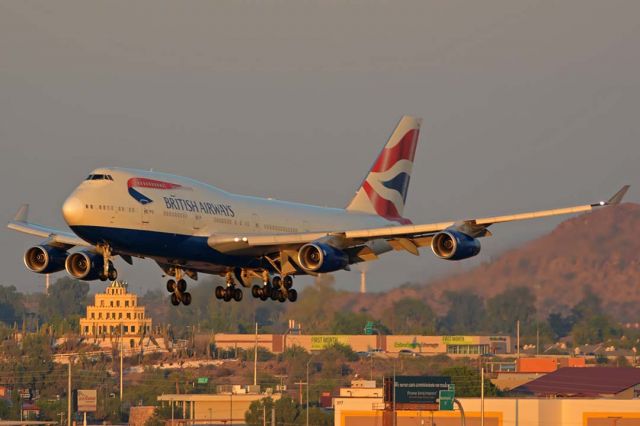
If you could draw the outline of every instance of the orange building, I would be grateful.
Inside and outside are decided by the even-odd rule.
[[[137,346],[142,336],[149,334],[151,330],[152,320],[145,316],[145,308],[138,305],[136,294],[128,293],[126,284],[115,280],[110,286],[106,288],[105,293],[99,293],[95,295],[94,305],[88,306],[86,317],[80,320],[80,331],[83,336],[103,337],[120,336],[121,332],[125,338],[129,338],[128,346],[132,348]]]

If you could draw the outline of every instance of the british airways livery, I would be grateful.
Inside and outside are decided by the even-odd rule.
[[[403,214],[421,122],[417,118],[405,116],[400,121],[346,209],[329,208],[234,194],[192,179],[158,172],[113,167],[96,169],[75,189],[63,204],[62,214],[72,233],[28,222],[28,205],[22,206],[8,227],[15,230],[44,238],[43,242],[27,250],[24,256],[25,267],[36,273],[53,273],[65,269],[70,276],[83,280],[115,280],[118,276],[113,262],[116,256],[131,264],[133,257],[153,259],[170,278],[166,283],[173,306],[192,302],[185,278],[197,279],[199,273],[226,276],[226,286],[217,286],[215,296],[225,301],[241,301],[243,294],[241,287],[251,288],[252,296],[263,300],[296,301],[297,293],[293,286],[293,276],[314,275],[348,269],[351,264],[373,260],[385,252],[401,250],[417,255],[419,247],[428,246],[439,259],[462,260],[480,253],[479,238],[491,235],[488,229],[492,224],[589,211],[595,207],[618,204],[628,190],[626,185],[606,202],[535,212],[425,224],[413,224]]]

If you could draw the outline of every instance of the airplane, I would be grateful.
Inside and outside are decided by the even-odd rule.
[[[81,280],[116,280],[118,274],[113,262],[116,255],[131,265],[133,257],[153,259],[169,278],[166,287],[173,305],[190,305],[191,299],[185,278],[197,279],[200,273],[225,276],[226,286],[216,286],[215,296],[225,302],[243,300],[241,287],[250,288],[254,298],[295,302],[298,293],[293,287],[293,277],[348,270],[351,264],[374,260],[386,252],[402,250],[418,256],[420,247],[429,246],[437,258],[454,261],[475,257],[481,251],[480,238],[492,235],[488,228],[493,224],[589,211],[597,207],[619,204],[630,186],[626,185],[607,201],[551,210],[426,224],[414,224],[403,215],[421,123],[419,118],[403,116],[350,202],[344,209],[323,207],[235,194],[189,178],[159,172],[115,167],[98,168],[92,171],[64,202],[61,213],[72,232],[28,222],[28,205],[23,205],[9,225],[10,229],[44,238],[43,242],[28,249],[24,255],[24,265],[33,272],[45,274],[66,270],[71,277]]]

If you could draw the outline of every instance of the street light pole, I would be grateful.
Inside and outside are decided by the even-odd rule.
[[[312,359],[313,358],[313,354],[312,353],[306,365],[306,418],[306,426],[309,426],[309,373],[309,366]]]
[[[71,426],[71,412],[72,408],[71,399],[72,388],[71,369],[71,357],[68,357],[68,391],[67,389],[68,397],[68,401],[67,411],[68,409],[67,418],[67,426]]]

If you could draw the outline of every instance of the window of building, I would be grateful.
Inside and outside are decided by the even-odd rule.
[[[129,307],[129,302],[127,299],[125,302],[125,307]]]
[[[88,326],[84,326],[84,333],[87,334],[88,334],[89,328]]]
[[[119,319],[122,319],[122,313],[119,313],[118,316]]]
[[[131,313],[127,313],[126,316],[127,319],[131,319]]]
[[[120,301],[116,301],[116,307],[120,307]]]
[[[127,333],[129,332],[129,327],[125,325],[123,328],[124,328],[124,332]]]
[[[136,328],[133,324],[131,327],[131,332],[134,333],[135,333],[135,330]]]
[[[102,313],[98,313],[98,319],[102,319]]]
[[[113,307],[114,306],[113,301],[110,301],[110,306]]]
[[[91,319],[95,319],[95,313],[92,312],[91,315]]]

